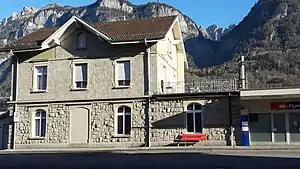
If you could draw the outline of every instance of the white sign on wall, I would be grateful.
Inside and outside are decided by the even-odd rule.
[[[13,117],[14,122],[19,122],[20,120],[20,116],[19,112],[14,112],[14,119]]]

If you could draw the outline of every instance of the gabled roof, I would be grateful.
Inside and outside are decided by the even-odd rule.
[[[61,36],[62,32],[71,24],[76,21],[80,23],[88,29],[109,42],[109,43],[118,42],[141,41],[145,39],[150,40],[159,40],[164,38],[177,18],[177,16],[169,16],[165,17],[153,18],[141,20],[129,20],[119,21],[100,23],[87,23],[76,17],[73,17],[67,22],[62,26],[58,28],[44,28],[23,37],[23,38],[14,41],[4,47],[0,51],[7,51],[11,50],[16,51],[20,50],[41,49],[43,43],[43,49],[45,43],[48,44],[51,40],[55,40],[55,36]]]
[[[1,47],[0,51],[17,50],[23,50],[36,49],[40,48],[41,43],[51,35],[59,28],[56,27],[54,28],[44,28],[38,30],[38,31],[28,34],[30,35],[25,36],[22,38],[13,41],[2,48]]]
[[[92,24],[92,26],[109,37],[110,37],[112,42],[134,41],[142,40],[146,39],[150,40],[159,39],[163,39],[166,35],[176,18],[176,16],[168,16],[170,17],[165,17],[155,18],[143,20],[130,20],[111,22],[102,23],[98,23]]]

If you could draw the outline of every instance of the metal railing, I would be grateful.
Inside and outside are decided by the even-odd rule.
[[[262,79],[264,80],[255,80],[251,79],[250,81],[247,77],[246,84],[246,88],[249,89],[276,89],[293,88],[300,88],[300,81],[299,79],[295,79],[292,81],[287,81],[286,78],[282,77],[284,78],[269,78],[268,80]]]
[[[163,81],[157,85],[157,91],[155,91],[156,94],[160,94],[181,93],[192,93],[213,92],[223,92],[238,91],[238,79],[234,78],[230,78],[232,79],[224,79],[204,80],[188,82],[163,82]]]

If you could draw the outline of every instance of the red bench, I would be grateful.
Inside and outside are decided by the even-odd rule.
[[[182,133],[177,140],[177,146],[178,144],[178,147],[180,142],[184,142],[185,144],[186,147],[186,143],[189,142],[194,142],[192,143],[207,141],[207,134],[190,133],[189,133]]]

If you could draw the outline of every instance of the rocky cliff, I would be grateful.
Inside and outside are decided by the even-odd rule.
[[[300,86],[300,27],[300,0],[260,0],[255,5],[241,23],[228,33],[221,38],[219,42],[208,40],[202,37],[198,37],[190,39],[186,42],[187,51],[193,56],[197,56],[194,59],[197,65],[201,68],[192,72],[193,77],[204,77],[208,78],[225,77],[231,76],[238,77],[238,58],[243,54],[246,58],[246,67],[248,80],[250,87],[291,86]]]
[[[198,27],[194,21],[175,8],[166,4],[160,4],[160,10],[162,16],[178,14],[185,42],[189,62],[193,68],[186,73],[187,80],[194,80],[200,77],[207,78],[238,77],[238,57],[245,54],[247,63],[246,65],[249,84],[256,86],[264,86],[271,83],[280,83],[280,85],[300,85],[300,21],[300,0],[259,0],[251,10],[251,12],[237,25],[232,25],[227,28],[220,28],[216,25],[212,25],[206,29],[202,27]],[[40,9],[25,7],[20,13],[14,13],[11,17],[4,19],[0,24],[0,44],[4,44],[12,40],[23,36],[37,29],[45,27],[60,26],[73,15],[75,15],[87,21],[105,21],[120,20],[125,18],[143,18],[156,17],[157,3],[149,3],[142,5],[135,5],[124,0],[99,0],[94,3],[86,6],[78,7],[62,6],[58,4],[51,4]],[[3,62],[0,66],[0,87],[2,95],[8,95],[10,82],[10,60],[5,60],[5,56],[3,56]]]
[[[94,3],[86,6],[80,7],[61,6],[58,4],[51,4],[46,6],[40,9],[29,7],[24,7],[22,11],[18,13],[14,13],[11,17],[3,19],[0,25],[0,36],[1,42],[8,42],[12,40],[23,36],[38,29],[46,27],[60,26],[73,15],[75,15],[81,18],[86,21],[99,22],[121,20],[125,17],[128,19],[140,18],[144,18],[155,17],[157,14],[157,3],[150,3],[143,5],[135,5],[129,2],[122,0],[98,0]],[[161,16],[166,16],[178,14],[184,38],[189,38],[198,36],[198,30],[197,26],[193,20],[188,17],[184,15],[178,10],[173,7],[166,4],[160,4],[160,11]]]
[[[216,24],[214,24],[212,25],[207,28],[206,29],[202,26],[199,27],[199,32],[200,36],[201,36],[206,39],[211,39],[209,40],[217,41],[221,40],[221,37],[226,34],[228,33],[236,27],[236,25],[234,24],[229,25],[228,28],[224,28],[220,27]]]
[[[98,22],[113,21],[127,19],[134,19],[156,17],[157,15],[157,3],[149,3],[142,5],[136,5],[124,0],[98,0],[94,3],[86,6],[79,7],[63,6],[56,4],[51,4],[39,9],[31,7],[24,7],[23,10],[18,13],[13,13],[12,16],[3,19],[0,23],[0,45],[3,45],[13,40],[24,36],[38,29],[46,27],[60,26],[66,22],[73,15],[77,16],[88,22]],[[198,36],[198,28],[195,22],[175,8],[166,4],[160,4],[160,16],[178,15],[183,35],[185,39],[193,38]],[[11,70],[10,63],[9,54],[0,55],[0,95],[5,96],[9,96],[10,86],[10,74]],[[193,61],[190,58],[191,65]]]

